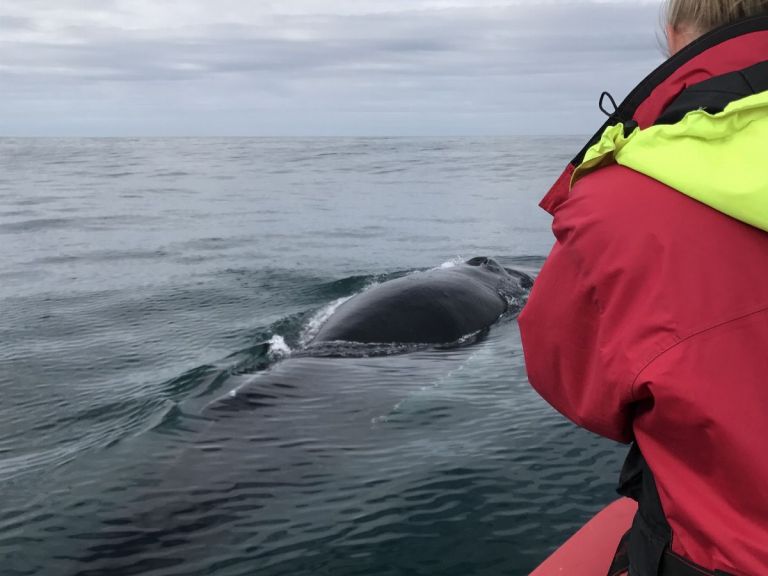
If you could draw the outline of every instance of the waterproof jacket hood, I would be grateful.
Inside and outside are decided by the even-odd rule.
[[[551,214],[568,198],[572,185],[585,174],[599,167],[615,163],[632,168],[735,218],[764,230],[768,229],[768,191],[761,179],[768,135],[768,63],[758,56],[764,54],[768,29],[768,16],[760,16],[721,27],[703,36],[671,57],[645,78],[628,96],[570,163],[539,205]],[[729,154],[727,167],[721,160],[726,146]]]
[[[710,86],[684,92],[678,100],[696,107],[674,123],[666,123],[664,118],[678,113],[672,108],[660,121],[644,130],[636,128],[626,135],[626,125],[618,124],[608,127],[596,144],[587,150],[582,164],[577,167],[571,179],[571,185],[583,176],[596,168],[615,163],[640,172],[728,215],[768,232],[768,180],[765,176],[768,144],[768,62],[751,67],[750,72],[756,82],[749,82],[744,72],[735,73],[743,82],[742,91],[722,92],[717,87],[731,83],[729,78],[716,78],[704,83]],[[708,91],[721,98],[733,98],[720,112],[713,112],[701,105],[711,99]],[[753,93],[755,86],[766,87],[765,91]]]

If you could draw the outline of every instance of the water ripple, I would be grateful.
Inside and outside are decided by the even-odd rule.
[[[121,576],[297,576],[526,575],[541,558],[611,497],[623,450],[574,427],[550,408],[528,387],[515,320],[498,323],[481,339],[453,349],[415,348],[393,356],[315,357],[299,353],[332,304],[375,284],[461,256],[494,255],[506,266],[535,275],[551,245],[550,220],[535,205],[578,143],[557,139],[0,139],[0,193],[7,209],[1,219],[0,348],[0,562],[2,575]],[[269,353],[280,338],[294,353],[281,358]]]

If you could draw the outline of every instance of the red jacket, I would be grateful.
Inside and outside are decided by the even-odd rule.
[[[556,241],[519,320],[530,382],[551,405],[578,425],[619,442],[636,442],[653,474],[664,515],[671,529],[671,551],[709,570],[722,570],[739,576],[768,574],[768,234],[665,183],[608,158],[569,186],[576,165],[584,159],[584,150],[541,204],[554,215],[553,229]],[[624,122],[627,134],[638,124],[641,132],[650,128],[692,86],[768,60],[768,17],[714,32],[670,60],[647,79],[620,108],[614,121]],[[768,204],[768,138],[763,143],[764,164],[760,168]],[[731,159],[727,148],[721,159],[726,174]]]

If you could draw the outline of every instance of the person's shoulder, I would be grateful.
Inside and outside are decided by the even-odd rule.
[[[645,235],[656,231],[664,237],[674,231],[676,224],[689,217],[695,203],[679,192],[662,183],[634,170],[618,165],[613,165],[594,171],[576,182],[567,201],[560,206],[555,218],[562,226],[589,229],[599,235],[618,236],[629,241],[633,236],[632,231],[638,231]]]
[[[592,212],[609,213],[617,217],[625,216],[636,219],[644,214],[654,215],[660,207],[676,203],[679,193],[662,183],[634,170],[618,165],[611,165],[591,173],[576,182],[568,200]]]

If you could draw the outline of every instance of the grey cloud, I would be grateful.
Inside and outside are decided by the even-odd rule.
[[[37,27],[36,22],[33,18],[17,16],[4,15],[0,15],[0,32],[17,31],[22,31],[35,30]]]
[[[480,133],[504,116],[510,130],[552,130],[563,123],[549,120],[553,110],[586,107],[593,94],[613,84],[623,92],[661,60],[655,36],[658,6],[626,2],[604,4],[585,0],[560,4],[472,9],[442,9],[345,16],[278,16],[268,25],[212,24],[201,29],[176,31],[171,35],[102,26],[67,28],[60,40],[0,41],[0,82],[10,87],[0,94],[0,129],[21,125],[8,111],[54,116],[62,101],[103,115],[105,131],[112,116],[119,118],[120,110],[140,105],[154,114],[198,113],[201,122],[216,123],[215,111],[225,107],[251,118],[271,114],[270,122],[252,122],[254,134],[264,125],[284,126],[284,133],[302,132],[294,120],[308,112],[326,111],[329,118],[339,118],[340,133],[360,125],[377,126],[375,116],[361,124],[360,114],[406,115],[403,123],[421,122],[420,132],[434,131],[437,127],[427,124],[444,114],[441,130],[451,121],[450,112],[474,116]],[[192,125],[190,133],[215,131],[215,126]],[[232,121],[226,113],[221,115],[220,126]],[[379,133],[392,129],[382,121]],[[581,124],[575,120],[567,126],[570,131]],[[588,132],[592,120],[580,122]],[[56,102],[51,100],[50,91],[57,92]],[[340,126],[348,116],[349,126]]]
[[[358,72],[367,68],[378,73],[395,72],[435,75],[469,75],[540,71],[549,72],[578,66],[592,53],[602,55],[612,49],[626,55],[636,52],[646,55],[653,40],[652,30],[623,31],[620,38],[609,28],[591,18],[589,31],[573,25],[583,10],[570,7],[553,14],[541,9],[529,14],[512,13],[505,20],[492,19],[493,14],[478,16],[467,13],[454,17],[422,13],[330,19],[287,18],[284,27],[312,31],[313,40],[295,40],[270,37],[269,31],[236,26],[218,27],[199,37],[167,40],[128,33],[121,30],[77,30],[78,44],[28,43],[21,45],[2,43],[3,62],[22,69],[29,73],[51,74],[56,68],[61,74],[89,79],[108,78],[157,79],[158,75],[171,79],[176,75],[188,78],[196,65],[200,74],[258,71],[286,72],[336,69],[341,71],[351,68]],[[610,9],[609,23],[631,19],[638,7],[621,6]]]

